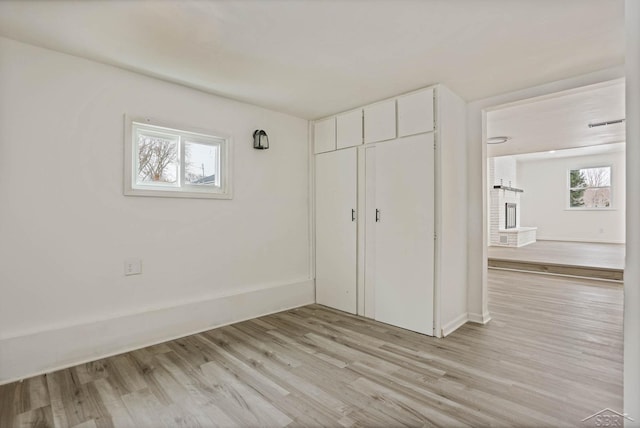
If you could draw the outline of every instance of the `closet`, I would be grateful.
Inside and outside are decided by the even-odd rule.
[[[465,103],[445,86],[436,85],[314,122],[315,191],[316,301],[321,304],[428,335],[445,336],[467,321],[466,234],[466,162]]]
[[[321,285],[316,290],[316,301],[321,304],[351,313],[356,314],[356,246],[357,172],[357,153],[355,147],[316,155],[315,169],[316,173],[316,234],[319,238],[316,242],[316,283]]]
[[[373,218],[372,229],[368,229],[365,238],[374,248],[372,254],[365,254],[371,274],[367,286],[374,291],[374,318],[379,321],[431,335],[433,331],[434,261],[434,199],[434,163],[433,134],[422,134],[401,138],[367,149],[366,173],[369,177],[368,183],[375,183],[368,199],[369,208],[366,213]]]

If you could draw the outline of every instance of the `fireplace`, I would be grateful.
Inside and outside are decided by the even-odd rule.
[[[490,246],[513,247],[520,247],[536,242],[537,227],[522,227],[520,219],[522,212],[521,198],[524,194],[524,190],[517,187],[515,179],[517,175],[517,161],[512,157],[507,156],[488,159],[488,181],[489,185],[488,218],[489,235],[488,242]]]
[[[513,229],[517,227],[517,203],[505,203],[505,229]]]

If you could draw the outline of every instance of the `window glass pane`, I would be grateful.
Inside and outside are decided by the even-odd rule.
[[[126,151],[125,156],[125,195],[140,196],[154,196],[188,198],[232,199],[231,187],[229,147],[231,140],[214,133],[204,133],[199,130],[192,130],[167,127],[148,118],[135,120],[125,116],[125,124],[132,130],[125,142]]]
[[[610,167],[600,167],[598,168],[587,168],[576,170],[570,170],[570,188],[603,187],[610,186]]]
[[[611,206],[611,167],[598,167],[596,168],[588,168],[573,170],[570,171],[570,207],[597,208],[605,208]]]
[[[610,188],[605,187],[603,188],[589,188],[584,190],[583,199],[584,207],[589,208],[602,208],[610,206]]]
[[[191,142],[187,141],[184,148],[185,152],[185,180],[187,184],[198,185],[220,186],[219,176],[218,153],[218,146]]]
[[[583,198],[585,190],[581,189],[582,190],[570,190],[570,207],[584,207],[584,202]]]
[[[137,180],[137,184],[172,184],[176,183],[178,175],[178,148],[177,139],[167,136],[142,133],[138,133],[137,138],[138,169]]]

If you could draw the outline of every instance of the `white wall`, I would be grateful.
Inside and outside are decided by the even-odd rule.
[[[584,156],[564,157],[554,159],[518,161],[517,168],[518,184],[524,191],[521,197],[521,225],[538,227],[537,240],[551,240],[591,242],[625,243],[625,161],[624,150],[614,153]],[[568,209],[568,170],[599,166],[612,166],[612,209],[595,210]]]
[[[499,157],[493,158],[494,165],[493,178],[493,183],[490,183],[489,188],[491,188],[495,185],[502,185],[512,187],[518,187],[517,178],[517,163],[514,157],[510,156]]]
[[[218,97],[109,66],[0,38],[0,275],[0,382],[155,341],[287,307],[313,302],[313,284],[310,279],[307,121],[272,111]],[[217,130],[234,136],[234,200],[177,199],[123,196],[123,114],[150,116],[197,128]],[[252,132],[258,128],[268,131],[272,147],[265,152],[252,149]],[[122,264],[129,256],[143,259],[143,275],[124,277]],[[47,346],[46,338],[71,336],[69,353],[59,355]],[[228,299],[231,295],[248,296],[260,292],[260,299]],[[127,328],[126,318],[135,319],[136,327]]]
[[[438,85],[438,94],[439,138],[440,146],[436,156],[440,157],[436,164],[437,172],[436,197],[437,211],[436,216],[439,226],[436,233],[439,237],[437,251],[437,276],[439,284],[438,298],[440,314],[439,319],[443,336],[450,333],[468,320],[467,301],[467,252],[466,197],[467,177],[466,128],[464,124],[466,117],[466,104],[464,100],[443,85]]]
[[[624,67],[616,67],[580,76],[470,102],[467,106],[468,182],[467,196],[468,200],[468,249],[469,253],[468,276],[468,303],[470,319],[486,322],[490,319],[488,308],[487,275],[487,253],[488,231],[487,206],[487,151],[483,139],[486,127],[486,112],[508,103],[517,102],[534,97],[550,95],[560,91],[575,89],[583,86],[601,83],[624,77]]]
[[[640,161],[640,2],[636,0],[626,0],[626,21],[626,130],[627,150],[626,154],[627,170],[627,204],[626,219],[627,223],[626,240],[624,331],[624,409],[635,421],[625,420],[625,427],[640,426],[640,276],[640,225],[637,221],[640,217]]]

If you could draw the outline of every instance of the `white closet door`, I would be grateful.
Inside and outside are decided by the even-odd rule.
[[[340,310],[355,314],[357,309],[356,258],[357,226],[356,222],[357,186],[357,148],[352,148],[316,155],[316,302]]]
[[[376,270],[375,279],[375,319],[390,324],[433,336],[434,301],[434,164],[433,133],[402,138],[376,146],[375,193],[376,205],[379,213],[375,233]]]

